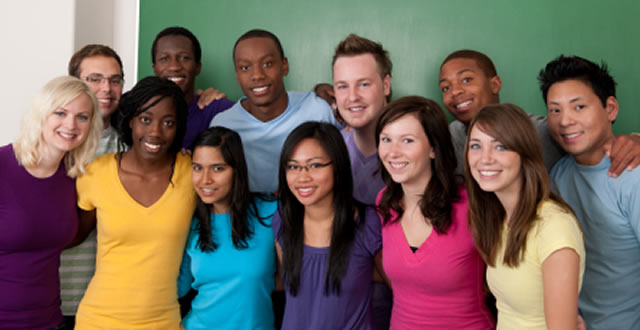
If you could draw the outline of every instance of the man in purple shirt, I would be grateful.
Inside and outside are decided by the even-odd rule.
[[[209,124],[215,115],[231,107],[235,103],[225,98],[218,98],[207,104],[208,100],[199,100],[205,95],[195,95],[195,80],[201,70],[201,47],[197,38],[188,30],[182,27],[169,27],[157,34],[152,46],[152,59],[154,75],[166,78],[176,83],[182,90],[189,106],[188,115],[187,130],[183,142],[183,148],[190,149],[191,145],[198,134],[209,127]],[[207,90],[216,96],[222,96],[214,90]]]
[[[392,63],[387,52],[380,44],[351,33],[347,38],[340,42],[336,48],[333,60],[333,78],[335,98],[339,113],[348,125],[342,132],[349,153],[354,181],[354,194],[355,198],[367,204],[374,205],[377,193],[385,186],[378,170],[379,164],[377,152],[375,131],[377,121],[384,108],[390,100],[391,94],[391,77]],[[374,318],[374,325],[376,329],[388,329],[392,303],[392,293],[384,283],[374,283],[372,290],[372,306]]]
[[[342,130],[351,158],[352,172],[354,179],[354,196],[362,202],[373,205],[378,192],[384,185],[380,175],[377,171],[379,165],[377,156],[375,130],[377,120],[390,99],[391,93],[391,73],[392,65],[387,51],[383,49],[382,45],[356,35],[351,34],[337,46],[333,60],[333,79],[336,102],[340,115],[350,127]]]

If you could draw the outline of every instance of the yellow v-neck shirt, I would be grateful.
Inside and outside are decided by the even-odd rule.
[[[82,210],[97,210],[97,244],[96,271],[79,306],[76,318],[76,329],[129,329],[134,328],[157,329],[180,329],[180,315],[177,297],[177,279],[196,200],[191,181],[191,162],[190,157],[178,154],[171,182],[159,200],[149,207],[142,206],[131,197],[120,181],[116,157],[112,153],[98,157],[87,169],[87,173],[77,179],[78,205]]]

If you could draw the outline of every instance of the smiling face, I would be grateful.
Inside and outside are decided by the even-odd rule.
[[[618,111],[618,104],[614,96],[609,97],[604,106],[591,87],[579,80],[572,79],[559,82],[552,85],[549,89],[547,94],[548,126],[555,141],[567,152],[573,155],[577,162],[584,165],[596,165],[601,161],[605,154],[603,145],[609,138],[613,136],[611,122],[616,118]]]
[[[79,75],[82,80],[86,81],[96,95],[101,114],[104,120],[105,128],[108,127],[110,115],[115,111],[119,103],[123,88],[122,69],[116,59],[112,57],[98,55],[84,58],[80,64],[79,69]]]
[[[302,204],[306,207],[313,206],[318,206],[331,207],[333,203],[334,169],[330,158],[323,148],[321,144],[315,139],[308,138],[301,141],[294,149],[287,163],[286,172],[286,178],[289,189],[298,200]]]
[[[177,84],[182,90],[189,102],[193,99],[194,91],[195,79],[201,70],[201,64],[196,62],[192,43],[190,39],[181,35],[167,35],[158,39],[155,56],[155,64],[153,64],[154,75],[171,80]]]
[[[86,140],[91,124],[91,119],[93,115],[93,105],[91,99],[88,95],[83,93],[67,104],[55,110],[46,117],[43,127],[43,133],[44,148],[50,153],[59,155],[70,151],[80,146]]]
[[[337,58],[334,64],[333,69],[334,88],[336,100],[340,114],[351,127],[357,129],[375,126],[376,122],[386,103],[386,96],[390,95],[391,83],[391,78],[388,74],[384,79],[381,78],[377,63],[373,55],[369,54],[363,54],[354,56],[344,56]]]
[[[193,153],[192,170],[192,182],[195,189],[201,200],[207,204],[212,204],[212,213],[229,213],[229,196],[233,183],[233,178],[234,172],[233,168],[226,163],[223,156],[218,147],[206,146],[200,146],[195,149]]]
[[[469,139],[468,156],[469,167],[473,178],[478,184],[482,190],[489,192],[495,192],[497,196],[501,199],[500,195],[509,196],[518,196],[522,185],[521,164],[521,158],[519,154],[513,151],[508,150],[503,144],[481,130],[478,125],[474,125],[471,130]]]
[[[443,103],[449,112],[458,120],[468,125],[474,116],[486,105],[498,103],[498,96],[501,86],[501,81],[498,76],[490,77],[484,72],[474,59],[462,58],[455,58],[443,64],[440,71],[440,87],[443,98]]]
[[[268,116],[274,114],[278,115],[286,109],[288,101],[283,79],[288,73],[289,68],[287,59],[281,57],[280,53],[274,41],[268,38],[260,37],[252,37],[238,42],[234,52],[234,61],[236,76],[238,82],[247,99],[246,105],[251,113],[260,112],[264,113]],[[259,111],[258,108],[264,108]]]
[[[132,145],[131,150],[136,153],[142,158],[147,159],[157,159],[166,157],[176,135],[176,109],[171,98],[165,96],[155,105],[131,119],[129,124],[132,130]],[[156,101],[161,96],[154,96],[140,108],[144,108]]]
[[[401,184],[406,187],[411,187],[419,191],[424,191],[432,175],[432,167],[431,162],[435,157],[435,153],[422,126],[417,118],[414,114],[407,114],[391,122],[382,128],[379,139],[378,153],[383,165],[392,178],[394,182]]]

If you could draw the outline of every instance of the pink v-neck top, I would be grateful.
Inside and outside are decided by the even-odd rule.
[[[495,323],[485,304],[483,290],[485,266],[472,241],[472,237],[467,224],[467,214],[468,204],[466,191],[461,187],[459,191],[461,199],[453,205],[452,223],[446,234],[440,235],[434,230],[414,254],[407,241],[400,221],[387,223],[382,229],[382,257],[384,270],[391,281],[394,299],[391,320],[391,329],[495,329]],[[378,194],[377,201],[378,206],[384,189]],[[398,215],[392,211],[392,222]]]

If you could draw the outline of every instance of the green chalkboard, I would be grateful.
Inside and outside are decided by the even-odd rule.
[[[606,61],[618,83],[618,99],[621,105],[619,117],[614,126],[615,134],[640,132],[640,110],[636,109],[640,101],[636,79],[640,76],[640,28],[636,24],[640,8],[640,1],[556,0],[521,1],[513,0],[451,0],[447,1],[421,0],[327,0],[321,1],[295,0],[140,0],[139,78],[152,74],[150,51],[154,36],[165,27],[179,25],[190,29],[199,39],[203,47],[202,71],[196,83],[198,88],[212,86],[226,92],[232,100],[242,96],[233,72],[232,47],[238,37],[251,28],[264,28],[279,36],[290,64],[290,72],[285,82],[289,90],[310,90],[318,81],[331,82],[331,57],[338,42],[352,32],[382,43],[390,52],[394,64],[393,77],[394,97],[416,94],[442,101],[438,86],[439,66],[446,55],[458,49],[467,48],[482,51],[493,59],[503,82],[501,101],[518,104],[530,113],[545,114],[545,109],[536,80],[537,73],[548,61],[561,54],[582,56],[597,62]]]

